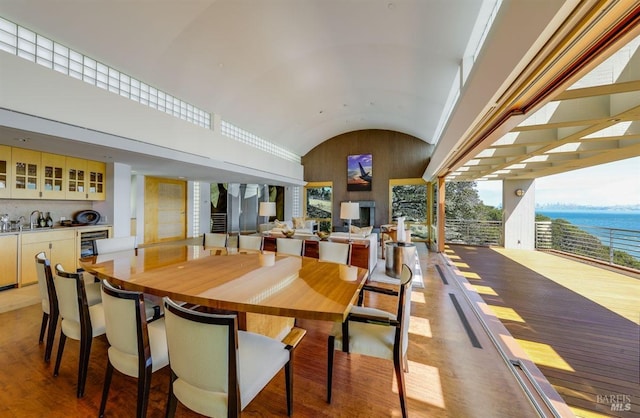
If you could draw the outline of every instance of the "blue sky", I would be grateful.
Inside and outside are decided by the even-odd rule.
[[[594,206],[640,205],[640,156],[629,159],[536,179],[535,184],[536,194],[535,199],[537,205],[560,203]],[[502,198],[502,181],[476,181],[480,197],[485,204],[493,206],[501,206]]]

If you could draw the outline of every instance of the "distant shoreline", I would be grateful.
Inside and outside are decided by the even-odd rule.
[[[552,206],[536,206],[535,211],[538,212],[604,212],[627,213],[640,213],[640,206],[619,206],[605,207],[583,206],[563,206],[556,205]]]
[[[640,211],[628,210],[596,210],[592,209],[574,210],[565,209],[557,210],[542,209],[536,208],[536,214],[546,216],[552,219],[563,219],[577,226],[584,226],[619,229],[634,230],[640,230]]]

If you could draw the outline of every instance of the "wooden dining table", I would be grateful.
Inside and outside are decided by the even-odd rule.
[[[314,258],[284,255],[265,252],[243,252],[233,249],[187,245],[161,245],[126,251],[88,257],[79,260],[83,270],[124,289],[138,291],[161,297],[167,296],[177,301],[217,309],[238,312],[239,328],[281,338],[292,327],[294,318],[333,321],[344,321],[369,275],[367,269],[322,261]]]

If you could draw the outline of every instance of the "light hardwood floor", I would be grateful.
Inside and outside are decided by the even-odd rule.
[[[428,252],[423,244],[418,244],[425,287],[413,289],[407,385],[409,417],[532,417],[537,415],[502,358],[480,325],[462,293],[462,288],[444,280],[440,272],[448,269],[447,263],[441,255]],[[39,303],[0,314],[0,417],[93,417],[97,415],[106,363],[107,342],[104,337],[96,338],[92,350],[85,396],[79,400],[75,397],[78,357],[78,343],[68,340],[59,377],[52,377],[53,364],[43,362],[44,346],[37,341],[41,315]],[[329,405],[325,402],[327,333],[333,324],[319,321],[299,321],[298,325],[309,331],[295,352],[294,373],[294,417],[395,417],[401,414],[391,362],[364,356],[335,353],[333,402]],[[284,377],[280,373],[245,409],[242,416],[285,416]],[[105,416],[116,417],[135,416],[136,380],[115,374]],[[164,417],[169,375],[165,368],[153,375],[148,417]],[[367,296],[364,303],[395,311],[394,298],[379,295],[374,298]],[[476,336],[479,348],[474,346],[460,318],[454,298]],[[177,416],[184,417],[198,416],[180,406]]]
[[[618,272],[548,253],[530,251],[450,245],[447,253],[458,268],[535,363],[578,417],[640,417],[640,278],[625,272]]]

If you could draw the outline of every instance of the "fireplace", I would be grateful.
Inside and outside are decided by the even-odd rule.
[[[359,210],[360,218],[351,221],[351,225],[361,227],[374,226],[375,220],[375,201],[357,201],[359,204]],[[344,221],[343,225],[345,232],[348,227],[348,221]]]

